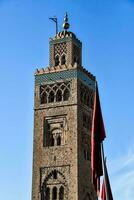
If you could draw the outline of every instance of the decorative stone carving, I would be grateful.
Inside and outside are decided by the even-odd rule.
[[[59,43],[54,45],[54,55],[56,56],[57,55],[61,56],[64,52],[65,55],[67,52],[67,46],[65,42],[61,43]]]
[[[69,166],[60,166],[58,167],[42,167],[40,170],[41,179],[41,183],[40,188],[41,188],[41,192],[44,193],[44,198],[45,196],[47,200],[47,195],[49,195],[49,199],[53,199],[53,192],[54,188],[56,190],[56,194],[55,194],[57,198],[55,199],[66,200],[68,199],[68,191],[69,189],[68,184],[69,184],[68,182],[70,174],[69,173]],[[47,194],[48,188],[49,190],[49,194]],[[62,197],[62,199],[59,198]]]
[[[46,117],[44,121],[44,146],[58,146],[66,144],[67,140],[67,120],[65,116],[59,116],[57,117]]]
[[[67,81],[65,82],[61,82],[53,84],[47,85],[41,85],[40,88],[40,100],[41,104],[43,104],[55,102],[68,101],[71,94],[71,83]]]

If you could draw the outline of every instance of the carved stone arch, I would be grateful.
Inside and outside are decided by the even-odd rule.
[[[55,94],[53,90],[52,90],[49,92],[48,101],[50,103],[54,102],[55,98]]]
[[[41,100],[41,104],[47,103],[48,98],[48,94],[44,91],[43,91],[40,98]]]
[[[52,129],[51,132],[53,135],[57,135],[62,134],[62,132],[61,128],[57,127],[56,127]]]
[[[59,88],[58,86],[55,92],[55,95],[59,89]]]
[[[66,89],[67,87],[70,91],[70,82],[66,83]]]
[[[62,174],[59,170],[56,171],[60,174],[64,181],[64,185],[68,184],[66,183],[66,179],[64,175],[63,176],[63,172]]]
[[[40,96],[43,96],[41,95],[45,92],[45,88],[41,86],[40,89]]]
[[[57,189],[57,195],[58,200],[60,196],[60,192],[61,192],[61,196],[64,195],[64,198],[62,199],[68,200],[68,193],[69,189],[68,184],[68,178],[69,168],[67,165],[63,170],[63,167],[59,166],[60,167],[43,168],[41,170],[41,182],[40,189],[41,187],[40,193],[43,197],[44,195],[44,199],[40,199],[42,200],[46,200],[47,192],[47,188],[50,188],[50,199],[52,199],[52,195],[53,189],[55,186]],[[55,173],[56,171],[56,175],[55,177]],[[65,170],[66,168],[67,170],[67,171]],[[63,188],[65,189],[60,189]],[[49,195],[49,190],[48,193]],[[61,198],[60,200],[62,200]]]
[[[67,88],[65,88],[63,94],[63,100],[66,101],[69,99],[70,95],[70,90]]]
[[[51,86],[50,85],[46,85],[45,90],[48,94],[51,90]]]
[[[61,132],[62,132],[62,129],[58,127],[55,127],[51,129],[51,132],[55,132],[53,131],[58,130]]]
[[[58,66],[60,63],[60,58],[59,54],[56,54],[55,57],[55,66]]]
[[[62,186],[60,186],[59,191],[59,198],[60,200],[64,200],[64,187]]]
[[[56,93],[56,102],[58,102],[62,101],[62,95],[63,97],[62,93],[62,90],[60,89],[58,89]]]
[[[63,143],[62,134],[62,130],[60,128],[56,127],[52,129],[51,132],[54,138],[55,142],[54,141],[55,145],[59,146]]]
[[[53,91],[55,91],[56,92],[58,88],[57,84],[54,84],[52,87]]]
[[[66,86],[64,82],[62,83],[61,84],[59,88],[63,91],[64,90]]]
[[[57,138],[57,146],[60,146],[61,144],[61,136],[60,134]]]
[[[65,65],[66,63],[66,54],[64,52],[61,56],[61,65]]]
[[[52,91],[54,92],[55,95],[55,91],[52,87],[51,90]]]
[[[47,188],[46,186],[45,196],[46,200],[50,200],[50,190],[49,185]]]
[[[57,180],[58,178],[58,173],[62,178],[61,183],[66,186],[67,186],[67,182],[65,176],[62,174],[64,173],[62,173],[58,170],[57,169],[53,169],[47,176],[44,180],[42,186],[42,188],[45,188],[47,184],[47,182],[50,181],[48,180],[52,178],[50,177],[53,177],[53,174],[55,170],[57,173]]]
[[[46,93],[45,92],[45,87],[41,85],[40,88],[40,103],[42,104],[47,103]]]
[[[47,103],[51,103],[60,102],[64,100],[68,100],[68,95],[69,97],[71,93],[70,90],[70,82],[68,81],[64,82],[59,82],[54,84],[42,85],[40,87],[40,103],[42,104]],[[65,90],[67,94],[65,95],[64,96]],[[66,96],[66,98],[63,97]],[[68,92],[67,90],[68,88]]]
[[[70,90],[70,82],[68,83],[69,82],[65,82],[61,85],[61,89],[64,91],[66,89]]]
[[[46,98],[46,103],[48,103],[48,101],[49,93],[46,91],[45,90],[46,96],[47,100]]]

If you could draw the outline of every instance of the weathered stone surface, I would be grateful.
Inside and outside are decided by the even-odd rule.
[[[47,195],[47,189],[49,188],[50,199],[52,199],[53,191],[53,187],[57,188],[57,199],[59,199],[61,185],[64,187],[64,200],[85,200],[87,199],[96,200],[97,196],[91,181],[91,133],[90,126],[84,127],[83,124],[83,115],[88,116],[91,125],[92,115],[92,106],[89,98],[89,105],[84,104],[81,100],[82,93],[84,93],[85,103],[86,101],[86,94],[89,89],[89,94],[95,94],[91,86],[84,83],[83,79],[72,78],[66,77],[67,78],[55,82],[49,83],[41,81],[41,83],[35,86],[34,124],[33,165],[32,195],[32,200],[44,200],[40,198],[42,194]],[[75,39],[71,39],[75,36],[71,33],[66,35],[62,34],[57,35],[52,41],[53,42],[50,46],[50,66],[45,69],[36,70],[35,75],[40,76],[43,74],[48,74],[63,71],[73,70],[73,68],[81,70],[87,77],[87,79],[91,79],[95,85],[95,77],[84,69],[81,65],[81,42],[75,38]],[[59,44],[61,40],[65,38],[72,37],[66,41],[66,46],[64,43],[64,48],[66,47],[65,55],[67,64],[54,66],[55,60],[54,44]],[[64,100],[65,96],[64,90],[59,83],[70,81],[69,96],[66,101]],[[77,45],[79,43],[77,47],[79,57],[79,63],[73,63],[73,55],[78,53],[73,51],[73,44]],[[41,103],[41,98],[46,98],[45,95],[47,95],[47,103]],[[44,94],[41,93],[40,86],[44,84],[44,90]],[[65,51],[60,44],[60,50],[56,45],[57,51]],[[57,95],[59,89],[61,92],[61,97]],[[55,91],[54,88],[53,83],[57,84]],[[47,84],[50,84],[50,90],[47,86],[45,90]],[[81,90],[81,83],[85,89]]]

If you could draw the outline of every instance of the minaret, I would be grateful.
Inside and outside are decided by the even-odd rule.
[[[51,38],[49,42],[50,48],[50,59],[49,66],[44,69],[36,70],[35,75],[34,115],[34,133],[33,156],[33,169],[32,192],[32,200],[97,200],[97,196],[91,181],[91,125],[92,121],[93,105],[95,86],[95,77],[82,67],[82,44],[80,40],[78,40],[74,33],[68,31],[69,28],[68,17],[66,13],[63,26],[64,30],[56,34],[54,38]]]

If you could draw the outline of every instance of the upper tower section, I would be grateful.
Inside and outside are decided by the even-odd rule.
[[[64,19],[63,28],[64,30],[61,32],[57,33],[55,37],[54,38],[50,38],[49,44],[50,48],[50,57],[49,66],[52,67],[64,65],[68,65],[67,66],[70,64],[73,65],[76,63],[81,66],[82,64],[82,44],[80,40],[78,40],[75,34],[69,31],[68,30],[69,26],[67,12]]]
[[[68,17],[66,13],[64,20],[63,27],[63,31],[56,34],[54,38],[51,38],[49,42],[50,46],[50,63],[48,67],[35,70],[35,109],[41,108],[43,107],[47,107],[64,104],[77,104],[79,101],[77,97],[77,87],[80,83],[81,101],[87,102],[89,100],[87,97],[87,87],[95,91],[95,77],[82,66],[82,45],[81,41],[77,39],[74,33],[68,31],[69,28]],[[82,85],[85,85],[84,89]],[[83,99],[88,99],[86,100]]]

